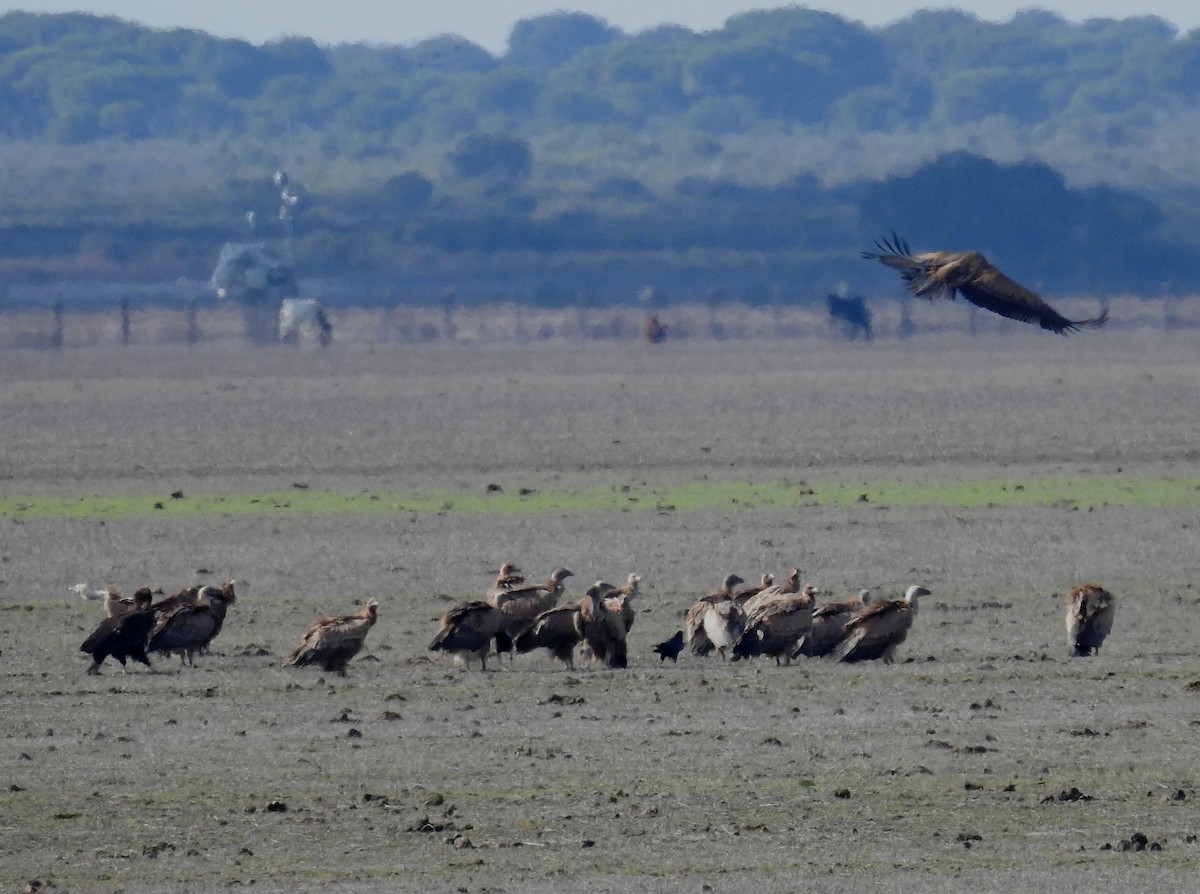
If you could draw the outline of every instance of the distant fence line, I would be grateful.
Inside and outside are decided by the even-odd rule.
[[[793,339],[847,340],[868,337],[890,341],[922,334],[957,333],[977,336],[1017,332],[1031,328],[979,310],[963,301],[930,303],[918,300],[886,300],[864,303],[870,315],[870,328],[847,327],[845,318],[833,313],[834,302],[794,306],[756,306],[738,302],[700,302],[658,306],[585,307],[550,309],[507,303],[473,306],[336,307],[328,309],[333,345],[436,344],[519,344],[531,342],[596,340],[673,342],[682,340]],[[116,345],[192,345],[246,340],[246,319],[239,304],[198,300],[174,307],[139,305],[127,299],[107,310],[74,309],[64,300],[47,309],[0,310],[0,349],[52,349]],[[1200,296],[1184,298],[1119,298],[1108,302],[1112,329],[1200,329]],[[1066,299],[1053,302],[1065,315],[1092,316],[1099,304],[1093,299]],[[300,343],[318,344],[316,332],[301,336]],[[653,316],[658,328],[647,325]]]

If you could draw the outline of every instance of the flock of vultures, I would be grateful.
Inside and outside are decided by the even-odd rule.
[[[783,666],[802,656],[848,662],[876,660],[891,664],[914,623],[920,598],[932,594],[926,587],[911,585],[900,599],[880,599],[863,589],[854,600],[820,602],[818,588],[800,582],[800,571],[792,567],[781,584],[765,573],[756,585],[739,588],[745,581],[736,574],[727,575],[718,590],[696,601],[685,612],[683,629],[652,648],[662,663],[688,649],[697,656],[719,655],[721,659],[735,661],[765,656]],[[611,669],[628,668],[628,639],[635,622],[641,576],[631,573],[621,587],[597,580],[580,600],[560,605],[571,570],[558,566],[544,583],[530,583],[513,563],[505,562],[483,598],[457,604],[443,615],[429,649],[448,653],[465,669],[473,659],[486,671],[488,656],[546,651],[569,670],[581,661]],[[235,582],[227,579],[221,586],[192,586],[156,601],[155,592],[143,587],[126,599],[113,587],[92,591],[81,584],[74,588],[81,597],[103,599],[105,617],[80,648],[93,658],[87,674],[97,674],[106,658],[112,657],[124,667],[130,658],[151,668],[150,653],[178,656],[183,665],[192,665],[220,633],[229,609],[236,601]],[[345,677],[348,663],[361,649],[377,617],[378,601],[370,600],[355,614],[322,617],[312,623],[283,662],[284,666],[314,665]],[[1112,628],[1116,599],[1098,584],[1076,586],[1069,594],[1066,621],[1070,649],[1075,657],[1096,654]]]

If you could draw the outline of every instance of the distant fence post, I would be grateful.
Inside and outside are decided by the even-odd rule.
[[[189,346],[193,346],[199,342],[200,338],[200,332],[198,322],[198,301],[194,299],[188,303],[186,310],[186,342]]]
[[[64,336],[65,322],[63,301],[61,295],[58,295],[53,306],[54,328],[51,335],[50,342],[50,346],[55,349],[61,349],[64,344]]]
[[[122,345],[127,347],[130,342],[131,331],[130,310],[130,301],[128,295],[122,297],[120,304],[120,309],[121,323],[120,327],[121,341]]]

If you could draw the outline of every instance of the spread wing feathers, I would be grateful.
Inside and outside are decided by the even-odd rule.
[[[324,618],[313,624],[305,634],[300,643],[287,657],[283,664],[301,667],[313,664],[320,664],[328,671],[344,672],[345,664],[360,651],[367,635],[377,618],[372,608],[367,613],[337,617]]]
[[[806,637],[811,627],[813,600],[808,594],[791,594],[777,597],[761,605],[752,613],[747,613],[744,631],[733,647],[734,659],[759,655],[767,655],[776,659],[777,663],[790,663],[792,654],[800,640]]]
[[[901,600],[891,600],[871,604],[852,616],[845,626],[846,636],[831,653],[838,661],[851,662],[880,659],[887,663],[892,663],[897,648],[905,640],[914,618],[914,607],[912,603]]]
[[[549,650],[553,656],[564,663],[570,669],[574,668],[573,652],[583,637],[579,619],[579,606],[565,606],[548,610],[537,617],[531,626],[520,634],[515,641],[516,652],[524,654],[542,647]]]
[[[892,238],[876,241],[876,251],[862,251],[863,258],[877,260],[899,271],[912,295],[931,299],[954,298],[956,292],[977,306],[1004,317],[1026,323],[1036,324],[1059,335],[1086,328],[1099,328],[1107,322],[1108,314],[1106,309],[1098,317],[1082,320],[1071,320],[1061,315],[1036,293],[1011,279],[994,266],[980,252],[933,252],[914,254],[905,240],[893,233]]]
[[[1073,656],[1080,657],[1091,655],[1097,652],[1111,630],[1115,614],[1116,603],[1114,597],[1097,583],[1088,583],[1076,587],[1069,592],[1066,624]]]

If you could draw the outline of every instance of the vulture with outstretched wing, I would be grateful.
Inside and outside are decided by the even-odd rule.
[[[956,292],[975,305],[1004,317],[1026,323],[1036,323],[1044,329],[1063,335],[1080,329],[1101,327],[1108,321],[1107,309],[1098,317],[1082,320],[1071,320],[1061,315],[1038,295],[1008,277],[993,265],[980,252],[931,252],[914,254],[905,240],[893,233],[892,238],[876,242],[876,251],[862,251],[863,258],[876,260],[900,272],[911,294],[932,300],[943,298],[955,299]]]
[[[369,631],[376,621],[378,602],[372,599],[368,601],[359,613],[337,617],[323,617],[310,626],[297,647],[288,655],[282,664],[294,666],[319,665],[327,672],[334,672],[344,677],[348,663],[361,649]]]

